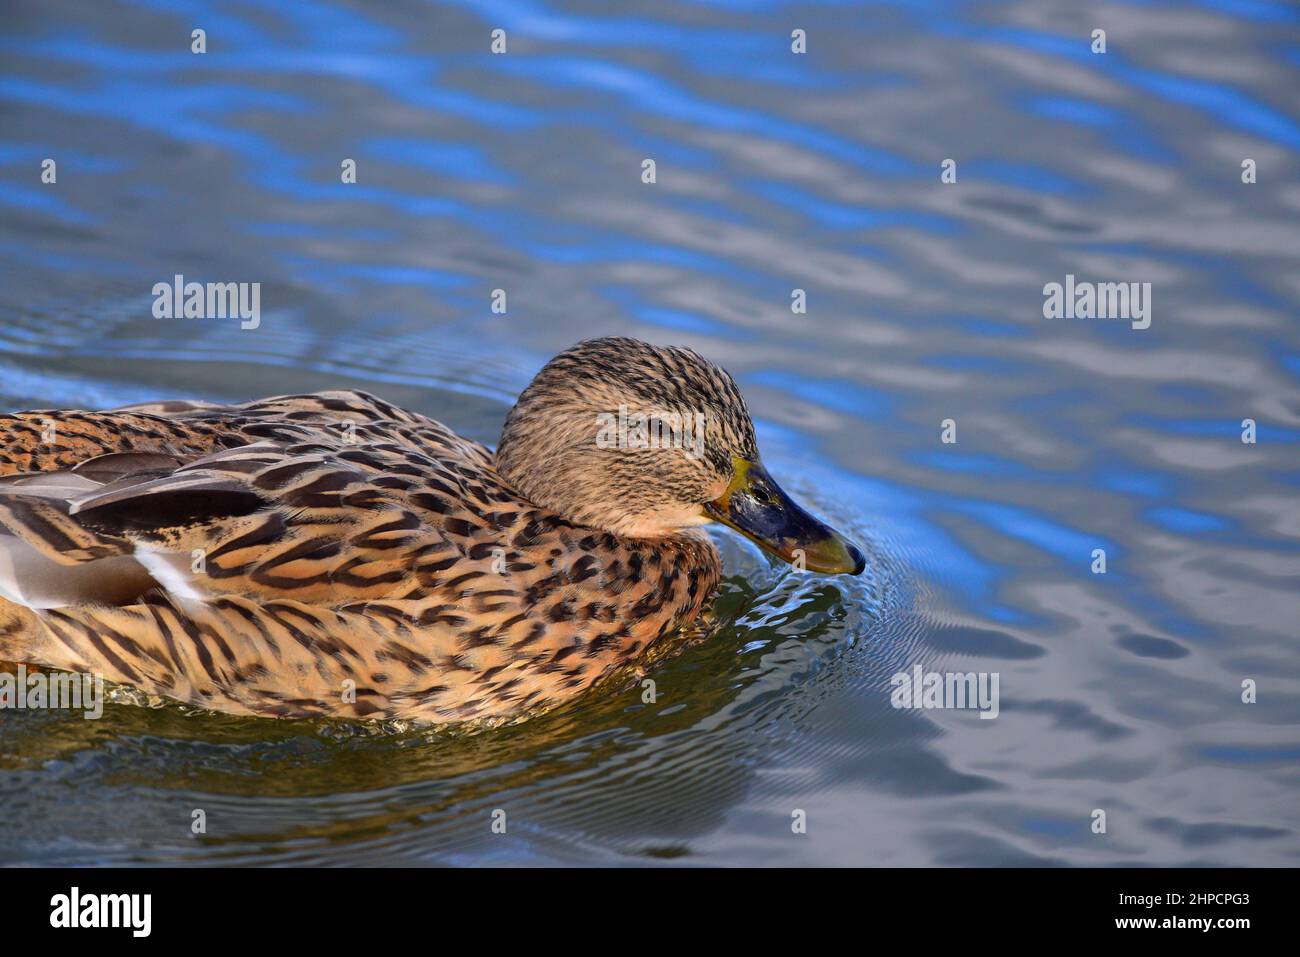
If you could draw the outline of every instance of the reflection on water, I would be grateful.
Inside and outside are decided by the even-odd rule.
[[[504,862],[1294,864],[1299,856],[1299,446],[1300,14],[1287,2],[792,4],[767,2],[594,5],[534,0],[369,5],[141,0],[95,4],[57,19],[39,2],[8,4],[0,37],[1,408],[116,405],[177,393],[221,400],[344,385],[374,390],[492,444],[511,399],[546,357],[583,336],[616,333],[692,345],[728,366],[745,387],[771,471],[866,545],[872,563],[862,580],[804,578],[719,535],[730,574],[707,634],[650,668],[660,693],[653,705],[626,679],[556,714],[486,735],[280,723],[114,704],[101,722],[55,713],[0,713],[0,861],[497,863]],[[913,667],[1000,673],[1001,715],[892,709],[889,676]],[[197,280],[262,282],[262,322],[152,319],[150,288],[178,273]],[[1043,319],[1043,285],[1066,279],[1152,283],[1152,323]],[[207,811],[208,834],[190,835],[192,809]],[[790,53],[791,29],[807,31],[808,54]],[[1108,834],[1090,832],[1092,809],[1107,810]],[[193,28],[206,30],[208,53],[189,52]],[[506,30],[507,53],[489,52],[491,30]],[[1259,683],[1258,704],[1240,703],[1246,678]],[[57,160],[57,183],[41,183],[42,159]],[[507,291],[506,315],[490,311],[493,289]],[[806,291],[807,314],[791,314],[793,289]],[[794,809],[807,812],[807,834],[790,832]],[[507,835],[489,829],[496,808],[507,811]],[[1090,51],[1095,28],[1107,30],[1107,53]],[[357,183],[340,182],[343,160],[356,160]],[[1242,160],[1255,160],[1257,183],[1241,183]],[[655,159],[657,182],[642,183],[643,159]]]

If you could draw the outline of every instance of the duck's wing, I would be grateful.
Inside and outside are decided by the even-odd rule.
[[[529,625],[502,603],[500,577],[488,573],[493,553],[522,512],[490,475],[463,458],[430,459],[396,441],[337,448],[314,442],[285,445],[264,441],[185,461],[155,453],[111,453],[63,471],[0,478],[0,657],[102,675],[146,690],[218,708],[249,713],[370,715],[408,713],[413,699],[440,718],[476,716],[498,683],[513,682],[509,695],[541,694],[514,659],[486,671],[468,668],[455,629],[437,630],[472,612],[483,629],[512,635]]]
[[[430,575],[464,554],[473,531],[486,525],[472,500],[463,468],[388,444],[338,450],[315,442],[286,446],[261,442],[186,461],[154,453],[112,453],[64,471],[14,475],[0,479],[0,595],[35,608],[94,602],[121,603],[122,591],[143,585],[160,588],[181,601],[200,601],[219,595],[292,599],[329,604],[372,598],[404,597],[431,583]],[[460,505],[460,517],[450,514],[449,499]],[[488,502],[485,487],[478,486],[482,502]]]
[[[357,392],[278,397],[238,406],[165,403],[107,413],[31,413],[0,418],[0,435],[26,437],[0,467],[0,660],[24,660],[77,671],[94,671],[144,689],[233,711],[292,714],[401,712],[403,696],[411,694],[444,717],[474,715],[479,692],[508,681],[499,701],[541,693],[515,665],[488,668],[490,682],[463,692],[458,684],[485,679],[465,661],[493,650],[434,637],[442,623],[453,627],[458,613],[472,614],[484,633],[497,627],[514,642],[531,626],[503,596],[501,578],[489,568],[506,546],[512,563],[520,560],[520,535],[538,534],[527,518],[536,512],[513,496],[495,475],[489,451],[436,423]],[[352,679],[360,688],[358,700],[339,710],[340,682]],[[48,449],[32,436],[52,419],[59,441]],[[365,689],[384,687],[384,704]]]
[[[516,500],[499,484],[487,450],[438,423],[363,393],[345,391],[275,397],[235,406],[176,401],[103,413],[37,412],[0,417],[0,436],[9,440],[9,462],[0,463],[0,595],[36,608],[90,602],[121,603],[123,594],[153,582],[182,601],[229,594],[331,603],[378,597],[405,597],[435,583],[430,577],[467,554],[477,533],[499,521],[502,508]]]

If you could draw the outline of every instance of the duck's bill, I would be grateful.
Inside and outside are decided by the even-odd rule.
[[[865,558],[859,549],[838,533],[808,513],[786,494],[759,463],[737,461],[735,477],[725,493],[718,499],[705,506],[705,516],[733,528],[776,556],[798,567],[826,574],[859,574],[865,569]]]

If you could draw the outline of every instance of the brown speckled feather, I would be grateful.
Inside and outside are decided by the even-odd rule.
[[[441,722],[501,718],[544,709],[582,691],[698,614],[719,579],[719,558],[706,538],[689,530],[658,540],[631,539],[575,525],[524,500],[497,474],[491,452],[438,423],[359,392],[325,392],[223,407],[181,401],[107,412],[58,411],[0,415],[0,527],[31,580],[82,594],[75,603],[21,601],[0,591],[0,658],[87,672],[190,703],[234,713],[283,716],[325,715]]]

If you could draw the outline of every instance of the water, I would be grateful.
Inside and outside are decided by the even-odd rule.
[[[91,864],[182,862],[840,864],[1296,865],[1300,852],[1299,502],[1300,14],[1287,2],[814,4],[497,2],[349,4],[8,2],[0,35],[0,408],[103,407],[176,394],[224,401],[327,387],[367,388],[492,444],[513,397],[545,359],[579,338],[614,333],[692,345],[728,366],[749,396],[769,470],[869,553],[861,580],[802,577],[719,533],[728,570],[714,635],[654,667],[659,702],[617,688],[515,728],[475,735],[242,719],[115,703],[99,722],[58,713],[0,713],[0,861]],[[1001,715],[892,709],[889,676],[913,667],[999,673]],[[151,318],[151,286],[178,273],[194,280],[262,282],[262,324]],[[1078,280],[1151,282],[1152,324],[1042,318],[1044,283]],[[57,184],[39,182],[43,158],[57,159]],[[807,31],[808,54],[789,52],[793,28]],[[189,52],[194,27],[207,30],[207,54]],[[494,28],[506,30],[507,54],[488,52]],[[807,315],[791,314],[792,289],[806,290]],[[192,810],[206,811],[207,835],[191,835]],[[507,314],[490,312],[492,290],[507,291]],[[1241,183],[1242,159],[1255,159],[1258,183]],[[1258,682],[1258,703],[1242,704],[1242,680]],[[657,183],[641,183],[642,159],[656,160]],[[1106,54],[1088,49],[1096,27],[1107,30]],[[507,834],[490,833],[493,810],[507,812]],[[1257,443],[1240,441],[1244,418],[1257,421]],[[1092,833],[1093,809],[1107,811],[1107,834]],[[946,158],[957,160],[957,183],[939,181]],[[940,442],[943,420],[955,420],[957,444]],[[350,157],[359,181],[339,182]]]

